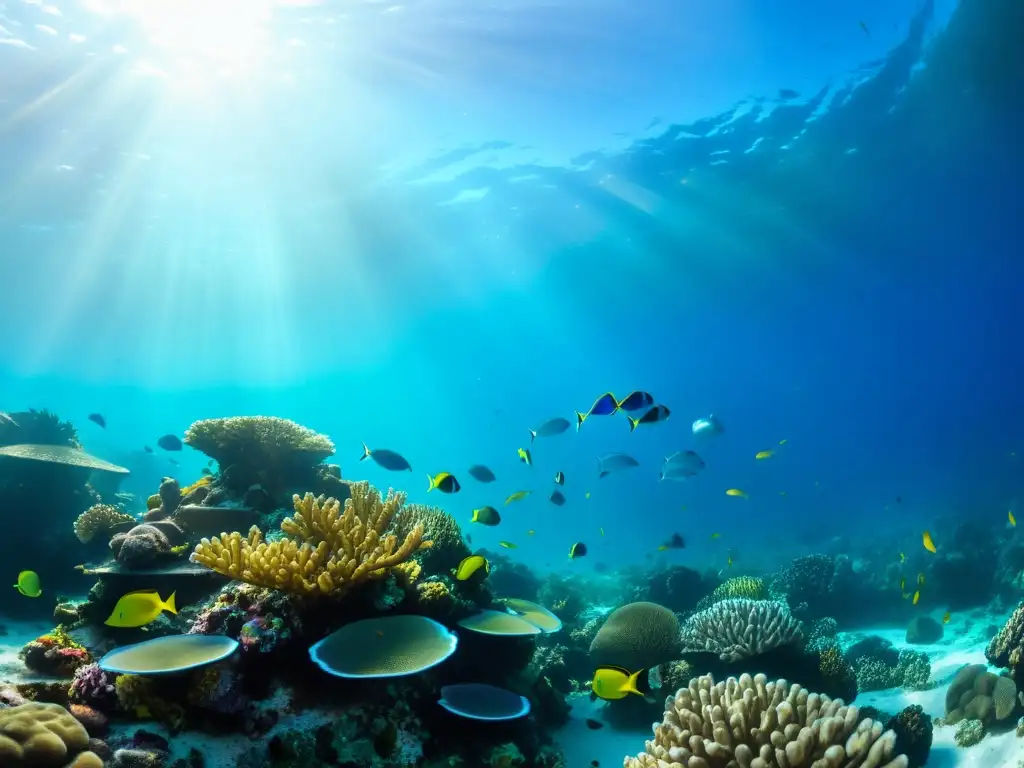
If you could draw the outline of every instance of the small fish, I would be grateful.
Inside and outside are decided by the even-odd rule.
[[[157,446],[166,451],[181,451],[183,447],[182,441],[176,436],[172,434],[167,434],[157,439]]]
[[[587,728],[591,730],[600,730],[605,726],[600,722],[591,718],[587,718],[585,721]]]
[[[714,540],[720,538],[721,534],[717,532],[715,532],[710,535],[710,539]]]
[[[111,614],[104,623],[108,626],[126,628],[142,627],[154,621],[165,610],[173,614],[177,613],[175,602],[175,595],[173,591],[166,601],[162,600],[157,592],[152,590],[130,592],[122,596],[114,607]]]
[[[666,480],[685,480],[698,474],[706,465],[703,459],[695,452],[691,450],[678,451],[665,457],[658,482]]]
[[[789,439],[783,439],[779,441],[779,445],[781,446],[787,444],[788,440]]]
[[[507,505],[513,502],[519,501],[526,498],[532,491],[526,490],[521,490],[513,493],[506,498],[504,503]]]
[[[154,453],[153,448],[147,445],[144,445],[144,450],[145,452],[150,454]]]
[[[500,515],[496,509],[490,506],[486,506],[473,510],[472,515],[471,522],[475,523],[479,523],[486,526],[497,526],[501,521]]]
[[[529,449],[519,448],[518,450],[518,454],[520,461],[524,463],[528,466],[532,466],[532,457],[531,453]]]
[[[673,533],[668,540],[658,547],[658,551],[665,551],[671,549],[685,549],[685,541],[683,536],[678,533]]]
[[[924,573],[919,573],[917,577],[917,583],[920,587],[925,585],[925,577]]]
[[[663,405],[656,405],[644,413],[640,418],[635,419],[628,417],[630,428],[629,430],[631,434],[640,424],[652,424],[666,421],[670,416],[670,409]]]
[[[461,487],[456,478],[448,472],[441,472],[432,477],[428,474],[428,492],[437,489],[444,493],[454,493],[460,491]]]
[[[0,411],[0,424],[8,424],[15,427],[19,426],[18,424],[8,413]]]
[[[900,589],[901,593],[905,592],[906,580],[905,576],[900,581]]]
[[[554,477],[554,483],[558,485],[564,485],[565,478],[563,472],[557,471]]]
[[[41,596],[42,592],[40,579],[37,573],[29,570],[19,572],[14,588],[18,590],[21,595],[31,598],[37,598]]]
[[[734,560],[732,555],[730,553],[727,558],[727,568],[731,568],[733,564]]]
[[[547,420],[535,429],[528,430],[531,436],[531,444],[537,437],[551,437],[559,435],[568,430],[570,426],[570,422],[566,419],[558,417]]]
[[[712,414],[706,417],[696,419],[692,424],[691,430],[693,435],[699,437],[710,437],[718,435],[724,431],[724,427],[720,421]]]
[[[862,30],[866,36],[870,36],[870,32],[868,27],[864,21],[859,21],[859,26]]]
[[[504,547],[502,548],[513,550],[519,548],[516,544],[506,541],[499,541],[499,546]]]
[[[936,553],[936,547],[929,531],[925,530],[922,536],[923,545],[925,549],[932,553]]]
[[[950,612],[946,611],[942,618],[942,624],[947,624],[950,622],[951,616]]]
[[[748,499],[749,495],[744,491],[736,488],[732,488],[725,491],[726,495],[739,498]]]
[[[639,466],[639,462],[634,458],[628,454],[616,453],[597,458],[598,464],[599,478],[604,478],[613,472]]]
[[[532,536],[535,535],[535,530],[533,529],[529,529],[531,530],[528,530],[526,535],[528,536]]]
[[[919,601],[920,597],[920,592],[919,590],[914,592],[912,603],[913,605],[917,605]]]
[[[764,450],[756,453],[754,458],[757,460],[762,460],[770,458],[774,455],[774,450]]]
[[[566,500],[564,496],[561,492],[557,490],[553,490],[549,497],[549,501],[550,501],[557,506],[561,506],[565,504]]]
[[[587,553],[587,548],[584,542],[576,542],[570,547],[569,556],[568,554],[569,559],[576,559],[585,556]]]
[[[899,553],[900,563],[904,563],[906,559],[906,557],[905,553],[901,552]]]
[[[596,669],[592,683],[592,690],[599,697],[606,700],[617,700],[625,698],[628,694],[644,695],[637,689],[637,681],[643,670],[632,673],[622,667],[603,666]]]
[[[1008,511],[1008,518],[1009,524],[1013,527],[1017,526],[1016,525],[1016,520],[1011,509],[1011,511]]]
[[[484,483],[496,482],[496,477],[490,469],[484,465],[473,465],[468,470],[470,475],[479,482]]]
[[[487,559],[480,555],[470,555],[462,560],[455,570],[454,574],[456,579],[460,581],[465,581],[481,570],[485,576],[489,574],[490,569],[490,565]]]
[[[617,403],[619,409],[629,412],[636,411],[650,406],[654,404],[654,399],[652,395],[646,392],[640,391],[633,391],[625,398]]]
[[[102,414],[97,413],[93,413],[88,415],[88,419],[96,424],[102,428],[106,428],[106,423],[105,419]]]
[[[612,393],[607,392],[597,398],[592,406],[585,414],[576,410],[576,417],[577,421],[576,428],[579,431],[583,423],[589,416],[598,415],[613,415],[618,409],[618,403]]]
[[[586,499],[590,499],[591,497],[591,493],[590,491],[586,491],[585,493],[585,497]]]
[[[386,449],[377,449],[371,450],[366,443],[362,443],[363,453],[359,460],[361,462],[368,458],[372,459],[376,464],[384,469],[391,471],[412,471],[412,467],[406,459],[396,452]]]
[[[778,492],[779,496],[785,497],[788,495],[786,491],[780,491]]]
[[[599,530],[600,535],[603,537],[605,536],[605,532],[603,527],[600,527]]]

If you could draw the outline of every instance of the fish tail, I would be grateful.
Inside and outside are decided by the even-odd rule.
[[[587,416],[587,415],[575,410],[577,422],[576,426],[576,430],[579,431],[581,427]]]
[[[629,432],[632,433],[636,428],[639,422],[639,419],[634,419],[626,415],[630,425],[629,428]]]
[[[163,608],[173,614],[177,614],[177,611],[175,601],[176,592],[172,592],[166,602],[164,603]]]
[[[531,436],[531,447],[537,435],[537,432],[533,430],[528,430]]]
[[[362,461],[370,457],[371,451],[366,443],[362,443],[363,449],[363,454],[358,461]]]
[[[428,474],[428,487],[427,492],[429,492],[433,490],[436,486],[433,477]]]
[[[630,693],[638,695],[643,695],[639,690],[637,685],[639,676],[643,673],[643,669],[630,675],[625,684],[622,690],[626,693]]]

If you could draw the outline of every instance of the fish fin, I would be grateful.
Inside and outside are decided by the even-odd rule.
[[[471,520],[471,522],[477,522],[478,518],[478,512],[477,510],[473,510]]]
[[[537,435],[537,432],[533,430],[528,430],[531,436],[531,447]]]
[[[362,443],[363,449],[363,453],[362,457],[360,457],[359,461],[362,461],[371,456],[371,451],[368,446],[364,443]]]
[[[627,693],[631,693],[643,696],[644,694],[639,690],[637,685],[639,676],[645,671],[641,670],[634,673],[630,674],[622,690]]]
[[[428,487],[427,492],[429,492],[433,490],[436,486],[433,477],[431,477],[428,473]]]
[[[631,434],[635,429],[639,423],[639,419],[634,419],[626,415],[630,425],[629,430]]]
[[[587,416],[578,411],[575,411],[576,415],[577,422],[576,427],[577,433],[581,427]]]
[[[172,592],[172,593],[162,607],[173,614],[177,614],[177,611],[175,601],[176,592]]]

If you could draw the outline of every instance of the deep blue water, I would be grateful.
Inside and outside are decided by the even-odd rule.
[[[927,524],[940,540],[958,518],[1004,518],[1022,497],[1021,295],[1021,58],[1004,38],[1016,11],[1001,2],[860,3],[856,8],[793,1],[782,12],[739,0],[703,10],[674,2],[473,4],[449,2],[320,4],[269,8],[267,19],[174,16],[159,45],[149,16],[112,1],[105,15],[71,4],[48,13],[43,6],[8,3],[0,29],[0,410],[47,407],[76,422],[90,451],[133,468],[127,489],[148,495],[163,474],[196,475],[206,459],[186,453],[180,470],[140,448],[203,417],[262,413],[289,417],[334,437],[345,476],[405,487],[414,501],[427,501],[425,474],[487,462],[501,483],[442,500],[457,517],[519,489],[533,490],[496,531],[472,531],[476,545],[511,539],[524,562],[565,568],[569,543],[586,540],[592,557],[572,567],[640,562],[673,530],[691,540],[679,561],[723,568],[727,551],[749,567],[826,545],[829,537],[867,538],[894,549]],[[670,422],[628,434],[624,418],[591,419],[582,431],[535,445],[533,469],[516,461],[528,429],[552,415],[570,416],[608,388],[621,395],[646,388],[672,409]],[[711,411],[722,417],[728,431],[702,451],[708,470],[685,484],[657,483],[661,456],[691,445],[690,422]],[[415,467],[410,477],[357,463],[361,442],[402,451]],[[642,468],[598,481],[595,456],[626,449]],[[555,471],[565,471],[568,504],[558,510],[545,500]],[[108,418],[102,433],[84,419],[94,410]]]

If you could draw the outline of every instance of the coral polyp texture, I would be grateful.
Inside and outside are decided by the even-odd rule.
[[[859,720],[858,708],[779,680],[770,683],[764,675],[745,675],[716,683],[710,675],[696,678],[667,700],[663,722],[654,726],[654,738],[646,742],[646,752],[624,759],[623,768],[855,768],[906,768],[909,760],[903,755],[895,755],[896,734],[870,719]]]
[[[1021,602],[1002,628],[991,640],[986,650],[986,658],[992,665],[1008,668],[1015,679],[1021,682],[1019,672],[1024,652],[1024,602]]]
[[[84,726],[67,710],[57,704],[35,703],[26,703],[9,709],[0,709],[0,764],[6,768],[32,767],[37,768],[102,768],[104,762],[94,753],[88,750],[89,736]]]
[[[386,575],[389,570],[405,562],[421,547],[430,545],[423,537],[423,525],[415,525],[402,540],[387,530],[406,498],[404,493],[389,491],[386,498],[366,482],[351,484],[351,496],[343,506],[333,498],[294,495],[293,500],[295,515],[284,519],[280,527],[285,537],[268,543],[258,528],[251,528],[246,538],[237,532],[199,541],[191,559],[227,576],[251,584],[304,594],[340,596],[357,584]]]
[[[93,540],[98,534],[107,532],[116,525],[134,522],[134,518],[116,507],[106,504],[95,504],[80,514],[73,524],[74,533],[81,543],[87,543]]]
[[[724,661],[737,661],[762,654],[782,646],[797,645],[803,642],[803,631],[801,623],[791,615],[787,606],[780,602],[738,598],[723,600],[689,618],[682,630],[682,646],[684,652],[714,652]]]
[[[184,443],[218,461],[222,468],[241,461],[259,466],[270,466],[280,464],[300,455],[313,465],[334,454],[335,446],[329,438],[287,419],[263,416],[245,416],[201,420],[193,423],[185,433]]]

